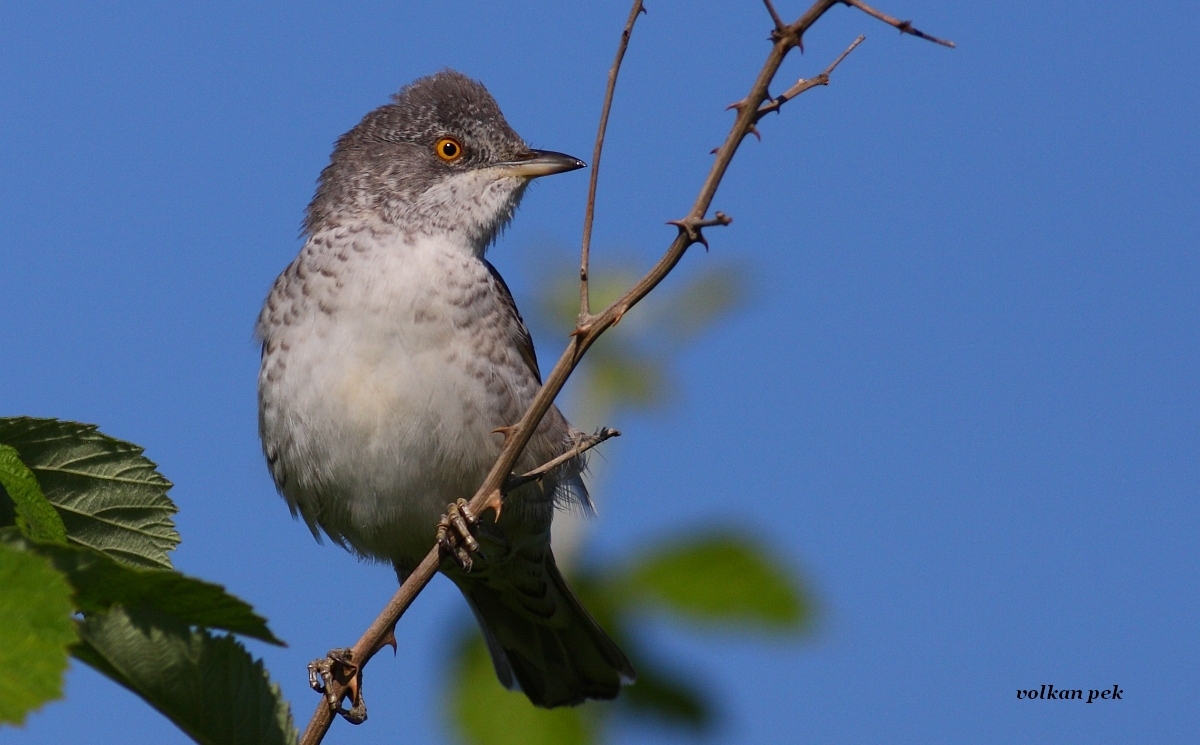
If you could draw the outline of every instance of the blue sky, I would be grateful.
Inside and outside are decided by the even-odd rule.
[[[646,637],[705,677],[725,705],[719,742],[1184,742],[1200,735],[1197,577],[1200,469],[1200,94],[1200,12],[1193,3],[962,3],[886,0],[879,7],[960,44],[954,51],[905,37],[849,8],[836,8],[806,38],[807,55],[790,58],[775,89],[819,71],[860,32],[868,36],[833,79],[762,122],[763,142],[747,141],[714,202],[736,220],[683,262],[681,277],[711,261],[737,259],[753,276],[748,306],[684,354],[678,406],[664,413],[620,416],[591,547],[596,561],[615,561],[660,535],[722,523],[755,531],[816,589],[823,611],[814,635],[802,640],[744,639],[650,623]],[[352,642],[393,590],[392,573],[315,542],[275,495],[256,443],[254,317],[270,283],[296,252],[299,219],[334,139],[408,80],[450,65],[484,81],[529,142],[589,159],[604,79],[627,8],[624,3],[214,3],[196,6],[38,2],[0,10],[0,412],[80,419],[143,445],[177,487],[180,569],[223,583],[264,612],[289,649],[256,646],[305,721],[316,701],[305,689],[302,665],[331,646]],[[757,1],[650,5],[628,54],[606,154],[595,242],[597,272],[619,261],[649,265],[674,234],[663,222],[684,214],[732,118],[722,108],[743,95],[766,52],[767,17]],[[403,623],[399,658],[381,658],[368,672],[370,724],[336,729],[328,742],[444,742],[436,711],[443,639],[467,614],[449,583],[436,581]],[[5,743],[183,742],[183,737],[130,694],[74,664],[65,701],[48,706]],[[540,266],[561,264],[577,244],[586,178],[581,172],[538,183],[491,257],[527,306]],[[1081,689],[1121,685],[1125,700],[1098,704],[1016,701],[1015,690],[1047,683]],[[667,731],[621,728],[619,742],[680,742]],[[538,338],[544,360],[556,358],[562,339]],[[786,17],[804,7],[779,1]]]

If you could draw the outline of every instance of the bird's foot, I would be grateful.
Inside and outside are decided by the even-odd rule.
[[[466,499],[459,499],[456,503],[448,504],[446,513],[439,520],[436,537],[438,545],[443,554],[452,557],[464,571],[470,571],[473,563],[470,553],[480,553],[480,547],[473,534],[477,519],[471,512]]]
[[[331,649],[325,658],[315,660],[308,665],[309,681],[311,688],[324,696],[330,708],[352,724],[360,724],[367,719],[367,712],[361,689],[361,668],[352,661],[353,650],[349,648]],[[348,710],[341,705],[341,699],[348,695],[353,706]],[[342,689],[341,695],[334,691],[338,686]]]

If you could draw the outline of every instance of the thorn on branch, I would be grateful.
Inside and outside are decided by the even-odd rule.
[[[749,105],[748,100],[744,99],[730,104],[726,107],[726,110],[735,110],[740,115],[743,109]],[[751,134],[754,134],[759,141],[761,141],[761,135],[754,126],[752,123],[747,131]],[[710,152],[714,155],[720,148],[715,148]]]
[[[500,489],[496,489],[488,496],[480,513],[489,509],[493,509],[495,514],[494,521],[498,523],[503,506],[503,496]]]
[[[398,643],[395,634],[396,623],[394,621],[382,639],[377,650],[382,648],[384,646],[390,646],[393,650],[394,655],[398,653]]]
[[[667,224],[674,225],[679,229],[680,233],[687,235],[689,243],[701,243],[708,251],[709,245],[702,232],[702,228],[716,226],[726,226],[732,222],[732,218],[717,210],[714,217],[709,219],[703,219],[691,217],[680,220],[667,221]]]
[[[955,42],[948,40],[944,40],[927,34],[915,28],[910,21],[897,19],[881,12],[871,7],[860,0],[841,0],[842,3],[850,7],[855,7],[873,17],[896,28],[903,34],[908,34],[951,48],[955,48]]]
[[[518,431],[518,427],[515,425],[508,425],[502,426],[496,428],[491,431],[494,434],[498,434],[502,435],[503,439],[502,447],[507,444],[513,435]]]

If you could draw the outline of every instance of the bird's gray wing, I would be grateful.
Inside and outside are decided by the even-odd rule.
[[[484,260],[484,264],[487,268],[493,281],[497,294],[501,301],[503,308],[510,320],[509,329],[521,357],[540,385],[542,381],[532,338],[515,303],[510,290],[502,277],[492,264]]]
[[[532,338],[518,310],[509,288],[497,270],[486,259],[484,263],[490,274],[503,311],[508,317],[508,330],[524,363],[540,385],[542,381]],[[586,462],[582,455],[562,466],[554,476],[554,501],[561,506],[577,505],[584,514],[593,514],[594,508],[587,489],[580,476]],[[572,429],[556,406],[552,406],[539,427],[540,431],[557,433],[544,460],[554,456],[573,445],[578,432]]]

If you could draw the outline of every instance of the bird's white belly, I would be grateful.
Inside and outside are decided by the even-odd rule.
[[[278,412],[273,426],[264,420],[264,441],[279,441],[284,495],[310,520],[364,554],[385,560],[423,555],[432,544],[436,522],[450,501],[470,497],[498,453],[503,438],[491,431],[506,423],[486,387],[486,374],[472,356],[472,312],[456,294],[435,289],[426,279],[431,258],[411,255],[377,262],[366,272],[353,272],[335,298],[322,307],[311,301],[286,336],[286,365],[264,395]],[[473,264],[463,263],[462,287],[485,278],[472,276]],[[277,435],[269,431],[272,426],[284,428]]]

